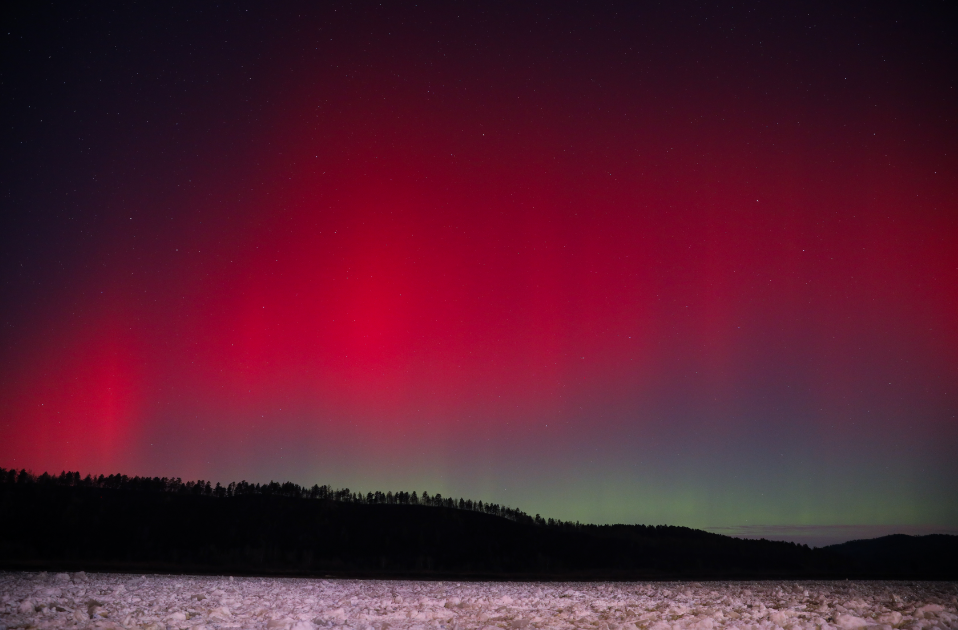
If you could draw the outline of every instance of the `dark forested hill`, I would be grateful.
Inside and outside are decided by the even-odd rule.
[[[871,539],[850,541],[845,543],[829,546],[824,549],[855,560],[867,572],[879,577],[886,573],[893,575],[937,576],[953,578],[958,574],[958,536],[937,534],[918,536],[898,534]]]
[[[862,578],[875,576],[921,578],[955,577],[954,566],[877,563],[864,556],[810,548],[789,543],[738,539],[680,527],[608,526],[558,524],[531,518],[512,518],[449,506],[351,501],[274,493],[171,492],[125,484],[97,484],[17,483],[0,483],[0,567],[10,569],[87,570],[435,578],[556,579]]]

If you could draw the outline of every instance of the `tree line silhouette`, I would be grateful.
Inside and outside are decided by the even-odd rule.
[[[491,502],[449,498],[426,492],[356,492],[318,484],[308,488],[289,482],[215,484],[205,480],[117,475],[43,474],[0,468],[0,514],[16,515],[0,521],[0,568],[23,570],[74,570],[196,572],[401,578],[512,579],[734,579],[779,578],[958,579],[958,536],[892,537],[817,549],[789,542],[741,539],[678,526],[600,525],[545,519]]]
[[[537,514],[533,517],[519,509],[479,500],[443,497],[439,492],[435,494],[399,491],[379,491],[363,493],[352,491],[348,488],[334,489],[328,485],[314,485],[308,488],[289,482],[250,483],[246,481],[232,482],[226,486],[206,480],[184,481],[180,478],[130,476],[117,474],[82,477],[80,473],[63,471],[58,475],[52,475],[47,472],[38,475],[26,470],[5,469],[0,466],[0,483],[13,484],[37,484],[49,486],[108,489],[136,492],[155,492],[223,498],[256,495],[333,501],[369,505],[414,505],[449,508],[484,513],[518,522],[565,529],[576,529],[586,526],[577,522],[563,521],[551,518],[546,519]]]
[[[394,505],[435,507],[474,512],[503,518],[516,523],[569,532],[582,532],[609,538],[633,538],[637,536],[653,536],[677,539],[728,538],[720,535],[682,526],[629,524],[625,525],[601,525],[527,515],[522,509],[506,507],[495,503],[443,497],[440,493],[393,491],[355,492],[347,488],[335,489],[328,485],[316,485],[306,488],[292,482],[251,483],[244,480],[223,485],[204,480],[184,481],[180,478],[127,476],[122,474],[80,476],[79,472],[61,472],[58,476],[45,472],[38,476],[27,470],[4,469],[0,466],[0,484],[36,484],[43,487],[64,487],[102,489],[140,493],[165,493],[180,496],[227,498],[234,497],[282,497],[292,499],[323,500],[356,505]],[[800,545],[790,542],[775,542],[778,544],[808,549],[808,545]]]

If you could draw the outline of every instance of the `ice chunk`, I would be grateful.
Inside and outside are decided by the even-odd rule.
[[[20,604],[17,609],[19,613],[23,614],[27,614],[35,612],[35,605],[32,601],[28,599],[24,599]]]
[[[784,627],[787,621],[788,617],[783,611],[775,611],[771,612],[768,616],[769,621],[779,626]]]
[[[902,618],[902,614],[897,611],[893,611],[888,613],[883,614],[876,619],[880,623],[887,624],[892,626],[896,626],[901,622]]]
[[[220,606],[215,608],[210,611],[209,616],[210,619],[228,620],[232,618],[232,615],[228,607],[224,606]]]
[[[835,621],[835,625],[845,630],[855,630],[859,628],[863,628],[867,625],[867,621],[865,619],[849,614],[841,614]]]
[[[707,618],[692,622],[687,626],[689,630],[712,630],[714,626],[714,622],[712,618]]]

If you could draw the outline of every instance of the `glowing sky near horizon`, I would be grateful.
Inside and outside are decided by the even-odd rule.
[[[716,527],[860,528],[958,532],[958,200],[954,20],[951,14],[817,4],[668,9],[498,4],[288,4],[281,7],[239,3],[226,7],[23,9],[7,29],[4,58],[3,240],[0,363],[0,467],[331,485],[362,490],[412,489],[493,501],[560,519]]]

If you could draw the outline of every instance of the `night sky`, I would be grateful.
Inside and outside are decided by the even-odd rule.
[[[951,2],[518,3],[500,2],[82,4],[22,2],[3,16],[0,275],[0,466],[19,469],[329,485],[357,490],[414,490],[495,502],[562,520],[680,525],[818,544],[891,533],[958,533],[958,21]]]

